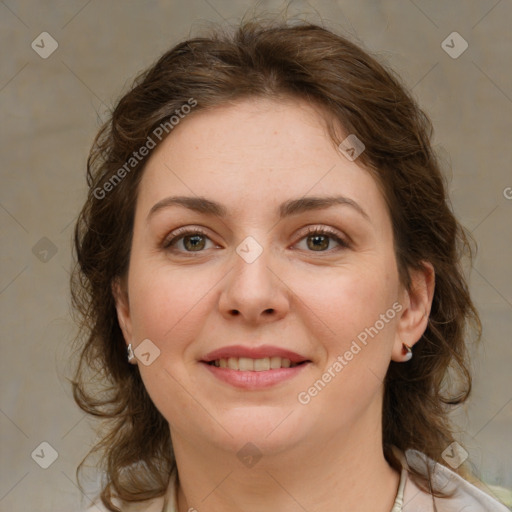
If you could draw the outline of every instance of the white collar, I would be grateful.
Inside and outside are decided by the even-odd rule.
[[[419,451],[411,449],[405,451],[405,454],[395,448],[394,450],[402,465],[401,479],[395,504],[391,512],[459,512],[464,509],[473,512],[509,512],[508,508],[501,504],[492,497],[445,466],[437,463]],[[430,469],[433,487],[447,494],[454,494],[449,498],[437,498],[419,488],[409,476],[409,469],[414,469],[427,478]]]
[[[395,501],[391,512],[460,512],[464,510],[475,512],[509,512],[509,509],[481,490],[446,467],[434,461],[419,451],[410,449],[403,452],[394,447],[394,452],[402,465],[400,481]],[[171,474],[167,494],[163,497],[157,498],[144,503],[131,504],[129,510],[135,512],[178,512],[177,500],[178,492],[178,476],[176,466]],[[431,494],[420,489],[409,476],[409,469],[414,469],[423,475],[427,477],[429,466],[434,487],[446,493],[454,492],[452,498],[433,498]],[[97,504],[88,511],[106,510],[101,504]]]

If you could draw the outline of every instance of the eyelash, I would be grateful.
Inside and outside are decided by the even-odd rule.
[[[206,232],[199,228],[179,228],[163,241],[162,247],[167,250],[180,253],[184,252],[187,254],[194,255],[194,253],[200,253],[205,251],[179,251],[171,247],[175,243],[187,236],[200,235],[210,238]],[[310,226],[298,241],[300,241],[314,234],[319,235],[327,236],[329,237],[339,244],[339,247],[333,249],[329,249],[325,251],[309,251],[307,252],[330,253],[337,250],[346,249],[350,247],[349,242],[340,237],[337,232],[329,228]]]

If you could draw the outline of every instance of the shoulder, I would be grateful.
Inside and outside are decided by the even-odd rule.
[[[451,494],[450,498],[436,498],[418,488],[409,477],[405,484],[403,499],[403,512],[434,512],[434,504],[438,512],[459,512],[466,509],[475,512],[509,512],[508,508],[489,495],[448,468],[432,460],[422,453],[415,450],[407,450],[402,462],[406,468],[412,468],[426,476],[430,470],[433,486],[444,493]]]
[[[158,498],[150,501],[136,503],[132,503],[124,505],[119,504],[119,502],[115,501],[114,502],[119,509],[123,512],[162,512],[164,509],[164,498]],[[85,512],[111,512],[102,504],[101,500],[98,500],[88,507]]]
[[[123,512],[177,512],[177,484],[178,480],[176,467],[175,466],[170,476],[169,485],[166,493],[164,496],[143,502],[122,504],[119,500],[113,500],[114,504]],[[110,512],[102,503],[99,498],[88,507],[85,512]]]
[[[96,501],[88,508],[87,508],[85,512],[110,512],[101,502],[100,500]]]

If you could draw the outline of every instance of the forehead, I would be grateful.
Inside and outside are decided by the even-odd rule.
[[[386,209],[384,200],[372,176],[355,161],[349,161],[335,146],[328,133],[323,113],[304,101],[292,99],[283,100],[247,99],[231,104],[195,112],[182,120],[156,150],[147,162],[139,191],[139,206],[147,212],[157,202],[168,195],[192,195],[211,198],[241,212],[250,209],[261,211],[266,204],[306,195],[331,195],[339,193],[370,205],[368,209]]]

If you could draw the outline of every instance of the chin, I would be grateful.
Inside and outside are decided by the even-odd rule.
[[[236,408],[217,418],[219,422],[231,435],[230,437],[222,428],[217,425],[216,430],[220,437],[213,442],[220,442],[224,447],[237,452],[248,443],[251,443],[264,453],[276,454],[304,441],[306,426],[304,422],[298,423],[294,413],[288,408],[261,406],[248,406]]]

